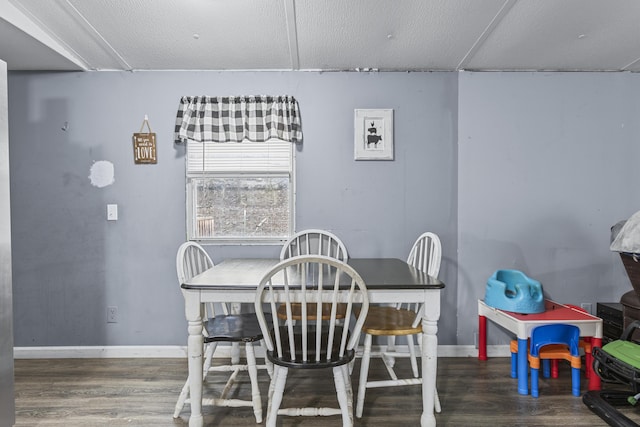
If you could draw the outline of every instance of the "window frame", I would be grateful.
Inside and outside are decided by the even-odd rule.
[[[281,142],[288,144],[290,152],[290,162],[288,171],[258,171],[254,170],[249,172],[239,170],[235,171],[209,171],[189,172],[189,144],[187,144],[185,157],[186,205],[186,223],[187,239],[205,244],[220,245],[282,245],[293,233],[295,229],[296,193],[296,152],[294,143],[276,139],[265,142],[253,143],[251,144],[267,144],[274,141]],[[268,176],[289,178],[289,204],[288,233],[284,236],[278,237],[274,236],[262,237],[249,236],[235,237],[202,237],[197,235],[197,206],[195,206],[195,197],[197,189],[197,180],[205,178],[259,178]],[[249,141],[239,143],[233,142],[212,144],[237,144],[241,146]]]

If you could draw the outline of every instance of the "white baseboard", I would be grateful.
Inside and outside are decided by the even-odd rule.
[[[438,348],[438,357],[472,357],[477,358],[478,354],[477,348],[473,345],[440,345]],[[487,345],[487,357],[510,357],[510,345]]]
[[[14,347],[14,359],[20,359],[92,358],[187,358],[187,353],[186,346],[45,346],[41,347]]]
[[[14,347],[14,359],[45,359],[70,358],[187,358],[187,346],[45,346],[43,347]],[[477,357],[478,352],[474,345],[440,345],[438,349],[438,357]],[[510,357],[509,345],[494,345],[487,347],[487,353],[489,357]],[[230,353],[228,346],[219,346],[216,354],[222,357],[229,357]],[[256,356],[263,357],[262,348],[257,347]],[[399,350],[404,346],[398,346]]]

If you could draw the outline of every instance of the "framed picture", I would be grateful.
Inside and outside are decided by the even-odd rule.
[[[393,137],[393,109],[355,109],[354,137],[354,156],[355,160],[394,160]]]

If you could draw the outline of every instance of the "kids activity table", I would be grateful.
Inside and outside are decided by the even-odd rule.
[[[540,325],[556,323],[570,324],[579,327],[581,337],[592,337],[592,346],[602,347],[603,325],[602,319],[574,308],[549,300],[545,300],[545,311],[537,314],[524,314],[511,312],[491,307],[485,304],[483,300],[478,300],[479,333],[478,352],[478,360],[487,360],[486,342],[487,338],[487,319],[515,334],[518,341],[518,392],[524,395],[528,394],[528,356],[527,342],[533,328]],[[589,372],[589,390],[600,390],[601,386],[600,378],[593,370],[592,363],[584,368]]]

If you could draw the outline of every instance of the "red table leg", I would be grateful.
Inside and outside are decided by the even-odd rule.
[[[487,320],[485,316],[479,315],[479,328],[478,351],[478,360],[487,360],[486,335],[487,324]]]
[[[587,363],[586,369],[589,373],[589,385],[588,390],[601,390],[601,380],[599,376],[593,371],[593,363]],[[592,337],[591,340],[592,347],[602,347],[602,339],[598,338]]]

